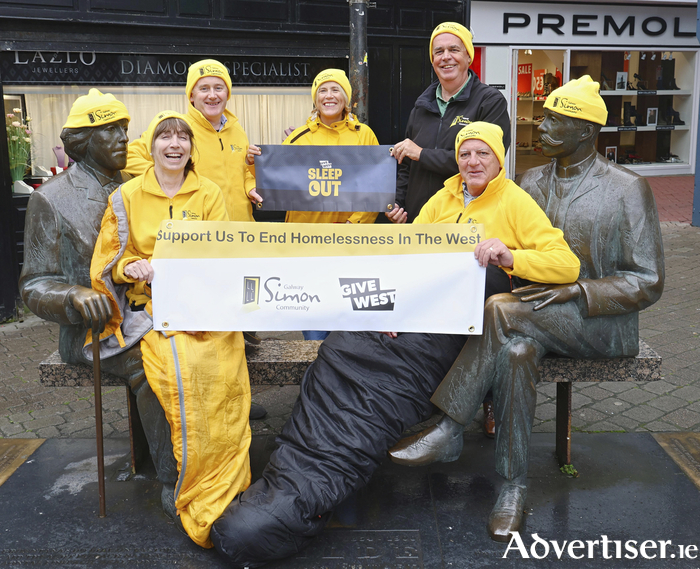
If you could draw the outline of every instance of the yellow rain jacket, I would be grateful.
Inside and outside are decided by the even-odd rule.
[[[283,144],[310,145],[322,146],[339,145],[378,145],[378,141],[371,128],[352,117],[333,123],[330,127],[321,122],[320,119],[313,120],[308,118],[306,125],[298,128],[290,134]],[[352,223],[374,223],[377,216],[377,212],[323,212],[301,211],[288,211],[286,217],[285,222],[304,223],[344,223],[348,221]]]
[[[249,192],[256,187],[254,175],[246,165],[245,160],[249,141],[236,116],[226,109],[224,115],[228,121],[218,133],[203,115],[188,100],[188,112],[184,117],[192,129],[194,136],[194,144],[193,161],[198,172],[205,176],[219,186],[224,195],[227,212],[231,221],[254,221],[252,214],[252,206],[248,196]],[[146,141],[148,131],[138,139],[129,144],[127,165],[125,171],[133,176],[140,176],[154,163],[148,151],[149,146]]]
[[[441,223],[479,223],[484,225],[484,239],[498,237],[511,251],[515,260],[512,269],[503,267],[504,271],[530,281],[542,283],[558,283],[575,282],[579,275],[580,261],[567,244],[560,229],[554,228],[546,215],[533,199],[514,182],[505,178],[505,171],[502,167],[497,177],[490,182],[482,194],[464,206],[464,194],[461,175],[457,174],[444,182],[444,186],[426,203],[413,223],[418,224]]]
[[[150,288],[127,277],[122,271],[126,263],[141,258],[151,260],[158,228],[162,219],[228,220],[220,190],[210,181],[190,171],[179,192],[171,200],[162,192],[151,167],[146,173],[122,185],[110,197],[95,248],[90,271],[93,289],[108,295],[113,307],[114,316],[100,337],[100,357],[108,357],[140,341],[144,368],[148,381],[163,407],[170,425],[175,457],[178,464],[179,476],[175,491],[175,503],[183,525],[189,536],[201,547],[213,547],[209,537],[211,527],[234,497],[249,486],[251,477],[248,453],[251,439],[249,416],[251,396],[242,332],[157,332],[152,329]],[[84,353],[91,354],[91,335],[89,331]],[[132,306],[145,306],[145,310],[132,310],[126,300],[128,296]]]

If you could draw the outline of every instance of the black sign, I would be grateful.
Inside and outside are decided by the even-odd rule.
[[[656,128],[657,131],[666,131],[675,130],[675,125],[657,125]]]
[[[654,90],[638,90],[637,93],[637,95],[656,95],[658,91]]]
[[[620,131],[636,131],[638,127],[634,126],[620,126],[622,127],[617,127],[617,130]]]
[[[376,212],[389,211],[393,206],[395,199],[397,162],[390,154],[390,146],[318,146],[296,145],[261,145],[262,156],[255,156],[256,180],[257,190],[263,198],[262,208],[271,211],[286,210],[328,212]]]
[[[184,86],[190,65],[208,57],[200,55],[146,55],[78,52],[10,51],[0,53],[0,73],[5,84],[47,84],[134,85]],[[332,67],[347,70],[347,60],[327,58],[265,57],[227,56],[215,58],[226,66],[231,76],[233,86],[265,85],[270,86],[309,86],[320,71]]]
[[[507,89],[505,84],[490,84],[490,86],[496,89],[503,90]]]

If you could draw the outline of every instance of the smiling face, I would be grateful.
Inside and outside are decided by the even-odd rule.
[[[174,172],[183,171],[189,160],[191,155],[192,145],[191,139],[187,133],[181,130],[168,129],[160,133],[154,138],[151,150],[157,175],[161,172]]]
[[[433,68],[443,88],[448,90],[451,94],[466,82],[468,75],[469,67],[472,61],[461,39],[453,34],[447,33],[443,33],[436,36],[433,41],[432,62]]]
[[[112,177],[120,170],[126,166],[128,137],[128,120],[123,119],[118,121],[94,128],[87,147],[85,162],[89,165],[107,176]]]
[[[317,91],[315,104],[322,122],[329,126],[334,122],[340,121],[343,117],[345,109],[348,103],[345,93],[340,85],[334,81],[327,81],[320,85]]]
[[[196,109],[200,111],[204,116],[212,125],[216,129],[220,128],[221,118],[224,111],[228,97],[228,88],[224,80],[218,77],[212,77],[208,76],[198,80],[193,89],[190,96],[190,101]]]
[[[500,164],[496,155],[490,147],[483,141],[476,139],[470,139],[463,142],[460,146],[458,164],[461,176],[466,184],[469,192],[472,196],[477,197],[484,191],[490,181],[496,178],[501,168]]]

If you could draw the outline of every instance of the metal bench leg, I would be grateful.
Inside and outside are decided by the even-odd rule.
[[[557,382],[556,407],[556,455],[560,467],[571,463],[571,414],[572,392],[572,386],[571,382]]]
[[[147,459],[149,451],[148,444],[143,428],[136,402],[136,397],[132,392],[128,385],[126,388],[127,398],[128,418],[131,455],[131,466],[132,474],[135,474],[139,465],[142,465],[144,460]]]

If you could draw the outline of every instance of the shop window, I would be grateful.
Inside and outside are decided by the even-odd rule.
[[[597,140],[599,152],[620,164],[647,175],[651,174],[661,166],[676,165],[689,166],[693,135],[692,130],[694,74],[696,51],[641,51],[620,50],[616,51],[571,51],[571,79],[587,74],[600,83],[602,95],[608,110],[608,120]]]
[[[37,183],[59,164],[54,147],[62,148],[60,133],[76,98],[87,93],[91,86],[48,86],[4,85],[6,115],[14,108],[20,108],[32,118],[32,144],[31,167],[32,181]],[[258,144],[281,144],[285,137],[284,129],[303,125],[311,112],[310,91],[308,87],[242,87],[233,89],[227,108],[237,116],[251,143]],[[100,91],[112,93],[125,104],[130,113],[129,138],[133,141],[145,131],[152,118],[161,110],[172,110],[183,113],[187,111],[188,106],[183,87],[133,87],[97,85]]]

